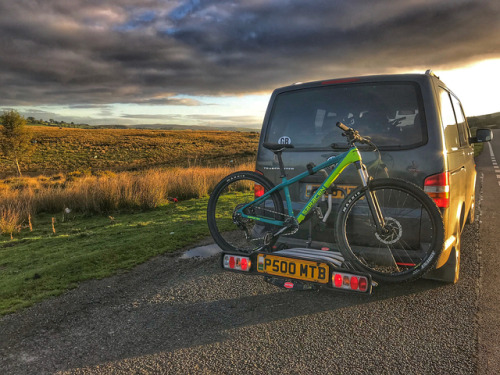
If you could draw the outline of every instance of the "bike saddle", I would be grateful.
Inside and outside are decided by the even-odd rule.
[[[263,142],[263,147],[270,150],[274,152],[281,151],[286,148],[293,148],[295,147],[291,144],[282,144],[265,142],[264,144]]]

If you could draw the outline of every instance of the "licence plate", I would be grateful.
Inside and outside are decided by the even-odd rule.
[[[262,273],[301,280],[321,283],[324,284],[328,283],[329,279],[329,266],[325,263],[288,258],[273,255],[259,254],[257,260],[257,271]]]
[[[307,184],[306,187],[306,198],[310,198],[314,189],[318,188],[321,185],[317,184]],[[338,188],[345,190],[348,194],[352,193],[350,192],[358,187],[357,186],[351,185],[338,185],[337,184]],[[333,192],[332,197],[334,199],[343,199],[344,195],[342,191],[338,190],[337,190]]]

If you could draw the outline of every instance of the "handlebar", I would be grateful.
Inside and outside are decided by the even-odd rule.
[[[354,130],[350,128],[345,125],[341,122],[337,122],[336,125],[338,127],[342,130],[345,131]]]
[[[337,122],[336,125],[339,128],[344,131],[343,135],[347,137],[350,144],[352,144],[356,142],[364,144],[367,144],[376,148],[376,146],[372,143],[370,139],[362,137],[357,130],[348,127],[344,124],[341,122]]]

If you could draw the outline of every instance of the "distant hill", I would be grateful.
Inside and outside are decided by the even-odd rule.
[[[242,127],[208,126],[185,125],[165,124],[138,124],[136,125],[96,125],[93,127],[100,129],[138,129],[161,130],[197,130],[208,131],[212,130],[223,131],[230,131],[253,132],[260,132],[260,129],[255,129]]]
[[[67,123],[63,121],[59,122],[53,122],[41,120],[36,120],[34,121],[30,118],[27,119],[27,124],[28,126],[32,126],[58,128],[64,128],[85,129],[94,129],[94,127],[90,125],[86,124]]]
[[[496,112],[498,113],[494,113],[485,115],[469,117],[467,119],[468,123],[471,128],[479,128],[483,127],[488,128],[500,128],[500,112]]]
[[[73,122],[69,123],[65,121],[57,121],[52,119],[48,121],[42,120],[37,120],[32,117],[27,117],[27,124],[31,126],[42,126],[58,128],[68,128],[91,129],[138,129],[161,130],[195,130],[208,131],[212,130],[223,131],[257,132],[260,132],[260,128],[258,129],[243,127],[211,126],[164,124],[148,124],[126,125],[115,124],[107,125],[94,125],[74,123]]]

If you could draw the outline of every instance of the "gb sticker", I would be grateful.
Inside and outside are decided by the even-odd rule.
[[[281,144],[291,144],[291,140],[290,137],[286,136],[281,136],[283,137],[279,138],[278,143]]]

